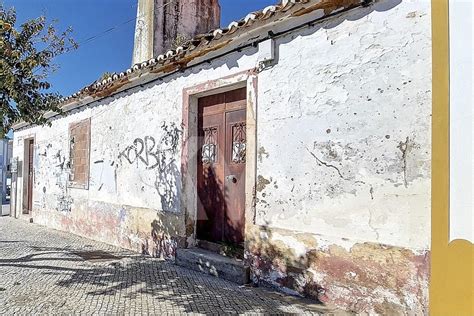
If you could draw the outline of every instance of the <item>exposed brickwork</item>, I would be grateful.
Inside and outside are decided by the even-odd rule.
[[[88,187],[89,175],[89,161],[90,139],[90,118],[76,123],[72,123],[69,128],[70,152],[70,157],[71,173],[70,178],[72,186],[78,186],[86,188]]]

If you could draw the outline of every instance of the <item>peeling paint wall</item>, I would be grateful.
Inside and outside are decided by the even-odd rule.
[[[172,258],[177,247],[187,247],[186,236],[192,235],[190,224],[186,222],[184,208],[181,204],[182,181],[181,176],[181,150],[183,138],[182,117],[182,89],[187,87],[255,67],[256,61],[255,48],[244,52],[234,53],[210,65],[204,65],[150,84],[123,92],[74,111],[63,118],[53,119],[51,127],[33,127],[14,132],[14,156],[24,161],[24,139],[35,137],[33,205],[32,217],[34,222],[131,249],[146,254]],[[69,125],[87,118],[91,120],[90,177],[88,190],[72,188],[68,185],[69,173],[69,150],[68,131]],[[17,215],[28,220],[30,216],[21,214],[23,195],[26,185],[18,186]],[[26,183],[24,164],[17,183]]]
[[[417,250],[368,242],[353,242],[343,238],[330,237],[269,227],[256,227],[247,237],[250,245],[247,254],[255,282],[263,282],[283,289],[290,294],[301,295],[315,299],[325,304],[335,305],[356,313],[367,312],[380,315],[422,315],[428,313],[429,250]]]
[[[183,245],[181,217],[179,199],[181,185],[178,170],[179,162],[180,126],[173,119],[173,114],[156,111],[154,115],[147,115],[152,103],[142,106],[143,115],[127,123],[136,125],[127,125],[126,116],[132,99],[119,98],[115,101],[126,101],[117,106],[99,105],[54,121],[51,128],[35,128],[24,131],[25,138],[34,135],[35,139],[33,207],[33,218],[35,222],[132,249],[145,253],[163,254],[162,249],[167,248],[166,257],[172,257],[177,246]],[[71,187],[68,182],[70,170],[68,132],[69,124],[79,121],[91,116],[91,126],[90,177],[88,190]],[[22,156],[23,137],[21,132],[15,134],[15,155]],[[155,119],[157,123],[149,123]]]
[[[285,38],[278,41],[280,59],[277,66],[260,74],[259,79],[258,152],[259,150],[257,196],[257,224],[283,228],[294,227],[301,231],[383,243],[412,248],[428,248],[430,240],[430,175],[431,55],[429,3],[384,1],[377,5],[394,4],[393,8],[386,11],[376,11],[355,21],[333,20],[296,35],[294,39]],[[292,53],[296,47],[308,47],[312,49]]]
[[[380,1],[373,6],[359,11],[359,16],[352,13],[316,26],[303,32],[277,40],[279,58],[278,64],[259,75],[256,206],[256,225],[248,237],[249,257],[256,279],[287,288],[359,312],[366,311],[383,314],[406,311],[416,314],[427,313],[427,295],[430,240],[431,140],[431,67],[430,3],[426,1]],[[297,47],[313,47],[309,49],[295,51]],[[300,232],[291,234],[288,229]],[[365,15],[364,10],[373,12]]]
[[[275,38],[276,60],[258,73],[255,205],[250,207],[256,213],[246,217],[246,258],[252,269],[253,279],[354,311],[384,314],[409,313],[426,314],[430,241],[431,47],[429,2],[385,0]],[[175,249],[192,244],[194,214],[185,214],[195,196],[184,199],[181,174],[183,134],[182,94],[184,89],[255,68],[258,63],[258,47],[250,47],[145,85],[107,98],[52,122],[52,127],[34,127],[15,132],[14,156],[23,157],[24,139],[35,136],[35,174],[33,218],[35,222],[161,257],[173,257]],[[68,188],[68,124],[91,117],[90,190]],[[22,197],[23,186],[19,186],[18,197]]]

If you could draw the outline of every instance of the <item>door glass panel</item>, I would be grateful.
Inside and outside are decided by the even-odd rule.
[[[202,163],[204,164],[208,164],[217,162],[217,146],[218,134],[217,127],[210,127],[208,128],[204,128],[204,143],[202,147]]]
[[[233,125],[232,126],[232,163],[245,163],[246,157],[246,123],[238,123]]]

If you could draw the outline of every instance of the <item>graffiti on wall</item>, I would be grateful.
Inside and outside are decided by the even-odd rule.
[[[144,166],[146,170],[151,170],[155,172],[156,178],[154,186],[160,198],[163,211],[179,212],[179,201],[181,182],[179,169],[176,160],[182,133],[182,129],[173,122],[169,123],[163,122],[161,127],[162,131],[162,136],[158,141],[152,136],[137,137],[131,144],[121,151],[118,157],[121,160],[131,165],[136,164],[137,167]]]
[[[154,169],[159,166],[160,152],[154,137],[150,136],[146,136],[143,138],[136,138],[131,145],[127,147],[120,153],[119,158],[124,158],[129,164],[140,163],[144,164],[147,169]]]
[[[118,155],[119,159],[123,158],[130,164],[142,164],[149,170],[157,168],[160,166],[167,153],[171,153],[175,154],[177,151],[182,130],[178,128],[174,122],[168,125],[164,122],[161,127],[164,133],[161,139],[157,142],[153,136],[138,137]]]

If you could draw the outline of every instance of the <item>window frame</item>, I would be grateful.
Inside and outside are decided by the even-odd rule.
[[[75,122],[70,123],[68,129],[68,152],[69,156],[68,165],[69,170],[68,183],[68,187],[73,188],[88,190],[89,189],[90,175],[90,158],[91,136],[91,122],[90,118],[89,118]],[[72,138],[78,136],[73,132],[76,128],[80,128],[84,126],[86,127],[86,135],[85,139],[86,143],[85,147],[86,153],[84,157],[85,160],[84,169],[85,178],[83,182],[81,181],[79,182],[73,178],[71,181],[71,179],[75,174],[75,170],[72,162],[74,158],[73,151],[71,147],[71,142]]]

